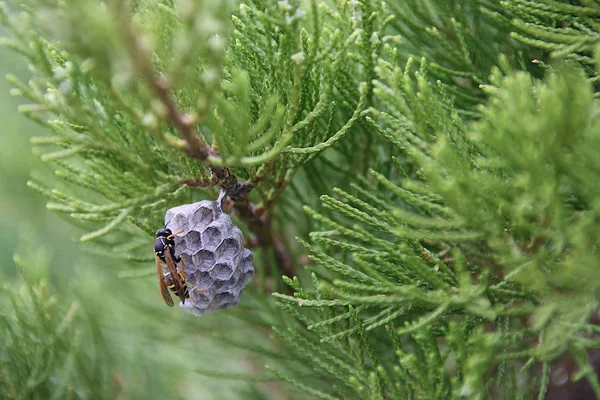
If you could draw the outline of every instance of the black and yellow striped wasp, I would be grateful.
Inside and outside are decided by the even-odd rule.
[[[189,296],[189,292],[185,277],[184,268],[184,261],[181,256],[175,257],[175,243],[173,237],[183,232],[183,230],[174,233],[168,228],[164,227],[156,231],[154,248],[157,272],[160,291],[163,299],[168,306],[175,306],[169,290],[179,297],[183,304]],[[177,263],[181,263],[181,269],[177,269]]]

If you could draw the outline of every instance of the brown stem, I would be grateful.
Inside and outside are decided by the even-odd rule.
[[[285,244],[281,238],[275,234],[276,233],[271,229],[273,241],[273,249],[274,247],[277,262],[280,267],[280,271],[289,277],[295,277],[295,269],[293,260],[290,257]]]
[[[219,154],[213,150],[195,128],[196,118],[188,114],[183,114],[170,94],[170,90],[167,80],[158,76],[155,72],[149,56],[144,52],[139,39],[133,32],[129,23],[124,22],[123,25],[127,27],[124,32],[133,55],[133,60],[137,68],[148,82],[151,88],[161,102],[165,109],[165,116],[168,122],[177,129],[183,138],[182,144],[188,155],[197,159],[209,167],[217,184],[228,192],[237,191],[238,187],[238,182],[237,178],[228,167],[214,166],[209,165],[206,161],[208,157],[213,157],[218,158]],[[251,188],[246,189],[249,192]]]
[[[194,127],[196,120],[194,117],[188,114],[183,115],[171,97],[169,91],[169,87],[166,81],[156,76],[153,70],[150,66],[143,67],[139,65],[141,70],[148,81],[151,87],[165,108],[167,120],[180,132],[184,139],[186,152],[203,163],[209,156],[213,155],[210,147]]]
[[[293,260],[289,256],[287,249],[283,242],[276,232],[273,230],[271,221],[269,217],[260,211],[256,205],[248,202],[247,198],[242,198],[235,202],[233,211],[245,222],[248,227],[256,236],[258,247],[271,248],[274,250],[278,268],[281,273],[291,277],[295,276],[295,268]]]

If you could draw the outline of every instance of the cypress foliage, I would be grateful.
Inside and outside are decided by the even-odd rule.
[[[493,1],[335,0],[221,2],[217,0],[39,1],[21,7],[1,3],[0,20],[12,34],[2,42],[26,58],[32,71],[29,83],[10,76],[14,94],[28,100],[19,110],[49,133],[31,140],[56,178],[51,182],[30,181],[28,186],[48,198],[48,208],[81,229],[80,239],[89,250],[111,254],[123,268],[113,273],[129,278],[155,274],[149,247],[168,207],[216,196],[219,187],[238,190],[226,207],[255,248],[257,276],[238,307],[213,320],[232,318],[257,337],[243,341],[224,326],[212,337],[224,346],[252,354],[262,367],[260,374],[214,370],[199,362],[196,371],[206,376],[249,383],[239,393],[240,398],[268,398],[263,381],[281,381],[280,398],[365,399],[544,399],[552,390],[551,374],[571,359],[577,366],[570,380],[584,379],[600,399],[600,383],[587,358],[600,344],[598,333],[600,213],[600,108],[597,101],[600,3],[594,0]],[[27,398],[16,384],[28,367],[13,356],[34,341],[15,333],[2,347],[0,381],[11,382],[6,397]],[[35,322],[17,299],[12,313],[20,324],[31,324],[50,340],[64,327],[53,319]],[[94,388],[106,388],[106,375],[82,380],[85,371],[73,370],[81,387],[74,397],[111,396]],[[34,373],[45,393],[63,393],[48,376]],[[54,361],[87,356],[58,344]],[[6,322],[7,332],[17,332]]]

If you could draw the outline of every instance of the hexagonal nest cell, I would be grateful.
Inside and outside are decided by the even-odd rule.
[[[175,254],[182,257],[184,261],[184,272],[190,296],[180,307],[192,314],[198,316],[208,312],[224,309],[238,304],[242,290],[250,281],[255,271],[252,265],[253,255],[249,250],[243,247],[243,235],[239,228],[234,225],[230,217],[223,212],[218,202],[205,200],[197,203],[182,205],[168,210],[165,216],[166,227],[175,232],[183,229],[183,232],[175,236]]]

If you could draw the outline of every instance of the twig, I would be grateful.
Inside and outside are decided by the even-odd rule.
[[[218,185],[229,193],[237,193],[241,187],[237,178],[228,167],[212,166],[207,163],[208,157],[220,158],[218,153],[213,150],[195,128],[196,118],[191,115],[182,113],[170,94],[170,89],[166,79],[160,77],[156,74],[152,65],[150,56],[143,51],[143,46],[139,39],[134,33],[128,21],[123,21],[124,35],[132,53],[134,64],[146,80],[165,108],[166,113],[165,117],[179,132],[183,138],[182,145],[188,155],[197,159],[209,167]],[[251,186],[244,186],[245,191],[250,192]],[[119,15],[129,15],[120,11]]]
[[[270,218],[261,211],[261,209],[254,204],[248,202],[247,198],[242,198],[235,201],[235,205],[232,211],[236,213],[246,224],[251,231],[256,235],[257,243],[258,247],[269,247],[273,248],[279,272],[288,276],[295,276],[295,266],[292,259],[290,258],[286,247],[281,239],[273,229]]]

